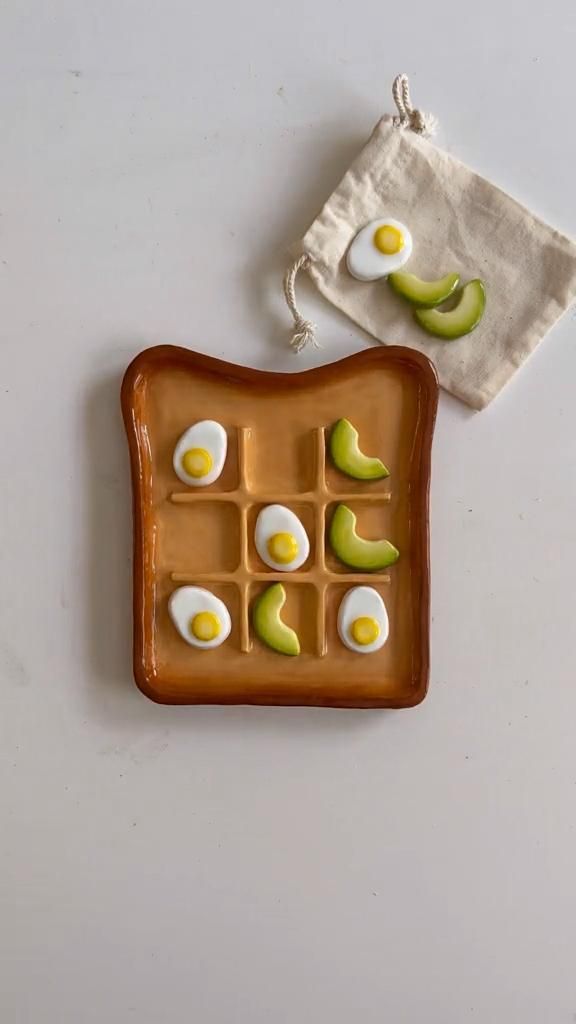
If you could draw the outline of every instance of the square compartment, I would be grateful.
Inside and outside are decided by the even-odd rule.
[[[358,676],[365,672],[370,673],[374,670],[374,663],[378,663],[380,673],[387,674],[401,668],[403,674],[409,675],[411,653],[409,645],[409,632],[402,628],[402,621],[397,612],[397,602],[393,584],[381,584],[376,578],[373,583],[358,584],[348,583],[337,583],[329,585],[326,592],[326,635],[328,656],[338,657],[351,675]],[[390,629],[387,641],[380,649],[369,654],[363,654],[350,650],[341,640],[338,631],[337,622],[340,605],[347,592],[359,585],[372,587],[383,599],[388,616]]]
[[[316,535],[315,508],[311,504],[295,502],[283,505],[297,516],[307,534],[310,544],[310,551],[307,561],[295,572],[307,572],[316,561]],[[247,518],[248,540],[248,561],[249,569],[253,572],[265,572],[282,577],[282,571],[269,567],[258,555],[255,544],[255,529],[256,521],[260,512],[268,504],[256,503],[249,507]]]
[[[157,629],[164,640],[161,656],[184,671],[197,664],[204,669],[209,668],[211,660],[221,661],[223,657],[235,657],[240,650],[241,601],[238,587],[233,583],[218,583],[206,582],[201,579],[195,580],[191,578],[189,583],[174,583],[167,578],[163,587],[157,611]],[[168,610],[168,601],[171,594],[181,586],[197,586],[207,590],[224,602],[231,616],[232,628],[229,636],[220,647],[207,650],[203,650],[186,643],[179,634],[170,618]]]
[[[170,571],[197,574],[212,572],[234,572],[238,567],[240,559],[240,521],[239,510],[234,503],[225,501],[211,502],[208,497],[204,500],[176,504],[169,501],[162,506],[162,512],[158,522],[158,556]]]
[[[290,405],[282,409],[282,415],[277,417],[267,430],[260,428],[251,430],[246,442],[246,475],[248,488],[257,498],[260,493],[268,497],[276,493],[280,495],[295,495],[311,491],[315,488],[317,479],[317,461],[316,438],[314,430],[299,431],[290,418]]]
[[[285,582],[279,575],[269,583],[252,583],[249,588],[250,633],[253,646],[251,656],[262,655],[270,656],[274,663],[281,658],[281,667],[285,667],[287,663],[297,663],[298,659],[283,655],[271,649],[256,636],[252,624],[252,612],[255,600],[273,582],[281,582],[286,592],[286,601],[281,612],[282,621],[295,630],[298,636],[302,655],[314,656],[317,652],[316,645],[318,610],[318,592],[312,584],[306,583]]]
[[[356,413],[352,422],[359,435],[359,446],[365,455],[380,458],[389,471],[391,475],[378,480],[358,480],[350,477],[335,466],[331,459],[329,442],[331,427],[326,428],[325,478],[328,490],[335,495],[361,495],[367,493],[387,493],[394,489],[391,482],[394,478],[396,446],[387,435],[386,424],[376,420],[368,407],[364,413]]]
[[[394,518],[390,513],[389,502],[363,502],[359,500],[348,501],[343,503],[357,516],[356,530],[359,536],[368,540],[388,540],[402,552],[401,544],[394,536]],[[339,502],[332,502],[326,507],[325,518],[325,558],[328,571],[336,574],[343,573],[349,574],[362,573],[366,570],[352,568],[341,562],[332,549],[329,538],[331,519]],[[391,566],[387,569],[379,570],[372,574],[377,579],[379,575],[393,573],[395,566]]]
[[[235,426],[222,423],[227,433],[227,453],[225,462],[220,476],[214,483],[204,487],[195,487],[189,486],[181,480],[174,471],[173,462],[174,450],[178,441],[187,428],[195,422],[192,417],[189,423],[179,423],[177,428],[172,427],[165,444],[158,451],[154,451],[153,455],[157,468],[157,479],[159,483],[165,490],[165,497],[174,492],[200,494],[208,496],[212,493],[224,493],[236,490],[239,485],[238,431]]]

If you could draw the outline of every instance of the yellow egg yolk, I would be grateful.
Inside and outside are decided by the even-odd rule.
[[[268,539],[267,544],[268,551],[272,559],[279,564],[283,565],[288,564],[296,558],[299,550],[296,538],[291,534],[287,532],[281,532],[273,535]]]
[[[213,612],[205,611],[196,614],[190,622],[190,629],[193,636],[200,641],[208,642],[216,638],[221,633],[221,624],[217,615]]]
[[[375,232],[373,240],[375,247],[382,253],[386,255],[391,255],[400,251],[404,246],[404,238],[402,232],[394,226],[387,224],[379,227]]]
[[[201,478],[207,475],[212,468],[213,462],[210,452],[203,448],[193,448],[186,451],[182,458],[182,465],[185,472],[192,478]]]
[[[373,643],[377,639],[380,634],[380,627],[377,621],[373,617],[364,616],[356,619],[352,622],[350,630],[352,637],[356,644],[363,646]]]

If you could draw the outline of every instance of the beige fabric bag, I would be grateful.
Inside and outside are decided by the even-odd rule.
[[[475,409],[482,409],[494,398],[576,297],[576,245],[486,180],[425,139],[430,121],[411,106],[406,76],[400,76],[393,85],[399,116],[382,118],[367,143],[296,248],[300,258],[285,278],[285,293],[296,323],[292,344],[297,352],[314,337],[314,327],[301,316],[294,299],[294,279],[299,269],[307,269],[322,294],[382,343],[408,345],[430,356],[436,367],[443,387]],[[387,215],[406,223],[414,239],[413,254],[404,268],[425,279],[436,279],[451,271],[459,271],[463,282],[480,276],[486,287],[486,309],[482,321],[471,334],[454,341],[437,340],[426,334],[414,321],[410,308],[382,279],[369,283],[356,280],[347,270],[345,256],[350,243],[365,223]]]

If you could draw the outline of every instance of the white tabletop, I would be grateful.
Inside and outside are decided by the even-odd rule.
[[[443,395],[436,437],[432,496],[433,652],[430,695],[418,709],[396,712],[160,707],[140,695],[131,679],[131,516],[127,453],[119,412],[119,383],[125,366],[141,347],[168,341],[266,369],[301,369],[361,349],[370,341],[306,287],[302,293],[326,346],[297,359],[285,348],[290,326],[279,290],[287,246],[303,232],[390,101],[390,81],[398,71],[410,72],[414,99],[442,120],[440,143],[566,232],[576,236],[574,75],[575,9],[567,0],[540,8],[521,3],[387,5],[376,1],[212,4],[21,0],[5,6],[1,19],[1,151],[0,209],[2,480],[1,587],[2,781],[0,1019],[7,1024],[351,1024],[405,1024],[568,1024],[576,1018],[574,865],[576,861],[576,583],[576,349],[570,312],[492,407],[477,415]]]

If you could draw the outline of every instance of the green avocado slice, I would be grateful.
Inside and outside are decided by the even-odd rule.
[[[417,307],[426,308],[433,308],[445,302],[456,289],[460,281],[460,275],[456,273],[450,273],[440,279],[432,281],[424,281],[412,273],[402,272],[394,272],[388,276],[388,283],[397,294]]]
[[[481,280],[475,279],[464,286],[461,290],[458,303],[451,311],[443,312],[437,309],[417,309],[413,312],[415,318],[422,328],[430,334],[445,340],[455,340],[473,331],[480,321],[483,315],[485,307],[485,289]]]
[[[336,509],[331,522],[329,536],[331,547],[341,562],[353,568],[371,572],[383,569],[395,563],[399,557],[399,551],[387,540],[370,541],[359,537],[356,532],[356,516],[345,504],[339,504]]]
[[[389,471],[380,459],[366,456],[360,450],[358,444],[358,432],[347,419],[341,419],[333,426],[330,436],[330,455],[337,468],[352,478],[360,480],[377,480],[389,476]]]
[[[285,655],[294,656],[300,654],[300,646],[298,637],[295,631],[281,621],[280,612],[286,601],[286,594],[283,585],[278,582],[268,587],[256,600],[253,611],[253,626],[257,636],[269,647],[277,652]]]

